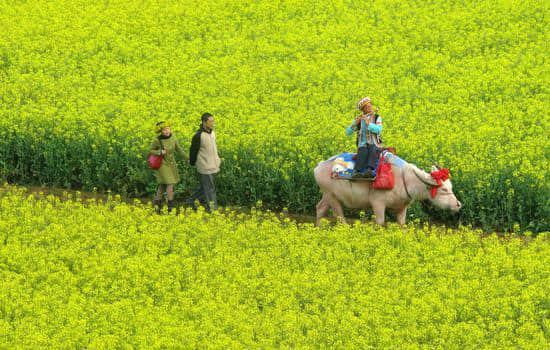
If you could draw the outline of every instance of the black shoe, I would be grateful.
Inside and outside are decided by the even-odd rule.
[[[192,202],[190,199],[187,199],[185,202],[185,204],[186,206],[191,208],[192,210],[197,211],[198,207],[196,203],[197,203],[198,199],[194,199]]]
[[[162,200],[154,200],[153,203],[153,205],[157,214],[160,214],[162,209]]]
[[[170,213],[174,207],[174,200],[169,200],[168,203],[168,212]]]
[[[375,178],[374,174],[373,176],[372,173],[369,173],[365,175],[364,178],[364,179],[369,180],[374,180]]]
[[[367,168],[365,175],[365,178],[369,179],[373,179],[376,177],[373,175],[374,171],[372,168]]]
[[[352,175],[352,179],[364,178],[366,176],[360,172],[358,172],[354,171]]]

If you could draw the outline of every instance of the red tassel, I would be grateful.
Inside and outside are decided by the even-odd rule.
[[[450,178],[450,173],[449,169],[446,168],[431,172],[430,174],[436,181],[438,185],[431,188],[431,197],[434,199],[437,193],[437,189],[441,186],[443,181],[445,181]]]

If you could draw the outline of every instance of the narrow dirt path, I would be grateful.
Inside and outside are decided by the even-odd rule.
[[[146,197],[129,197],[107,192],[90,192],[51,187],[15,185],[8,184],[0,185],[0,194],[9,190],[9,188],[17,188],[24,189],[26,193],[33,196],[38,199],[45,196],[52,195],[62,200],[72,200],[79,198],[85,201],[90,199],[100,203],[104,203],[108,201],[109,197],[114,198],[128,204],[134,204],[136,200],[143,204],[147,204],[152,205],[152,198],[148,196]],[[273,213],[281,220],[287,218],[297,223],[310,223],[314,224],[316,220],[315,216],[310,215],[296,214],[285,212],[274,212],[270,210],[265,210],[261,208],[256,209],[260,211],[264,211],[266,214]],[[221,212],[232,213],[242,213],[246,215],[251,215],[252,208],[244,207],[227,206],[219,208]],[[185,208],[190,208],[182,201],[176,199],[176,207],[180,209]],[[326,217],[332,223],[336,223],[335,217]],[[352,217],[348,222],[352,223],[358,220]]]
[[[131,205],[135,203],[136,200],[143,204],[152,206],[152,197],[128,197],[117,194],[106,192],[90,192],[51,187],[36,186],[30,185],[19,185],[5,184],[0,186],[0,196],[11,188],[17,188],[24,189],[26,193],[33,196],[38,199],[48,195],[52,195],[62,200],[73,200],[77,198],[84,200],[94,200],[98,203],[106,203],[110,197],[121,201]],[[315,224],[316,218],[314,215],[295,214],[288,212],[277,212],[260,208],[226,206],[220,208],[220,212],[230,215],[236,213],[251,216],[253,211],[258,211],[265,214],[266,219],[272,213],[282,221],[288,219],[297,224]],[[362,218],[346,216],[346,220],[350,225],[358,222],[375,225],[374,221],[364,217]],[[176,200],[176,208],[180,211],[181,209],[190,208],[181,200]],[[435,222],[426,222],[428,226],[448,226],[443,223]],[[334,215],[326,217],[330,224],[336,224],[337,221]],[[505,237],[507,233],[499,232],[495,232],[498,236]],[[488,236],[493,232],[483,232],[482,236]],[[448,228],[455,229],[453,226]]]

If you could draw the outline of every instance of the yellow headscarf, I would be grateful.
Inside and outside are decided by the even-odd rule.
[[[156,133],[160,134],[161,133],[163,128],[170,127],[171,127],[169,122],[165,121],[159,121],[161,122],[157,122],[155,126]]]

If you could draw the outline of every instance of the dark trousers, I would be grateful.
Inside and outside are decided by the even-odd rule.
[[[218,208],[216,194],[214,179],[214,174],[199,174],[199,178],[200,186],[198,187],[187,201],[187,204],[192,205],[194,204],[195,200],[199,200],[201,204],[205,206],[206,210],[209,212]]]
[[[376,161],[378,154],[378,148],[373,144],[368,144],[363,147],[359,147],[357,154],[357,158],[355,164],[354,170],[357,172],[365,172],[374,170],[376,165]]]

